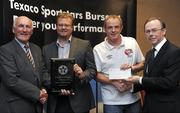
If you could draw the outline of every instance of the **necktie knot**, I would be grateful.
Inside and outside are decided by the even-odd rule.
[[[29,48],[29,45],[27,44],[25,44],[24,47],[26,50],[26,52]]]
[[[35,68],[35,63],[32,55],[30,51],[29,45],[27,44],[25,44],[24,48],[26,49],[26,53],[27,57],[31,64],[32,64],[33,68]]]

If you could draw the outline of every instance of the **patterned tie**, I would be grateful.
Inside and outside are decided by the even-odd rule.
[[[35,68],[35,64],[34,60],[30,51],[29,45],[27,44],[24,46],[26,50],[26,54],[28,59],[32,65],[33,67],[34,68]]]

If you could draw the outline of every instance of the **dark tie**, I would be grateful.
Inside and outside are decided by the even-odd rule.
[[[30,51],[29,45],[25,44],[27,45],[24,46],[26,50],[26,54],[28,59],[32,65],[34,69],[35,67],[35,65],[34,60]]]
[[[156,50],[157,49],[153,48],[150,53],[150,57],[148,63],[148,70],[152,69],[155,56],[155,54],[154,54]]]

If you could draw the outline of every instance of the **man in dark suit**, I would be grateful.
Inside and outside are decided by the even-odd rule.
[[[134,91],[143,90],[145,91],[145,94],[143,106],[143,113],[179,113],[180,111],[180,76],[180,49],[174,45],[165,38],[166,30],[166,26],[164,22],[159,18],[150,18],[146,21],[144,26],[145,30],[145,35],[147,38],[151,43],[154,49],[151,49],[151,50],[147,52],[144,71],[144,75],[143,77],[135,76],[131,77],[128,81],[135,83],[134,87]]]
[[[72,15],[68,13],[60,13],[57,17],[57,31],[58,37],[57,41],[43,47],[43,55],[45,62],[46,65],[50,73],[50,58],[75,58],[74,73],[75,71],[75,82],[74,91],[72,94],[69,90],[61,89],[61,92],[57,94],[51,94],[51,92],[49,92],[48,103],[47,110],[48,108],[48,113],[89,113],[89,110],[95,107],[95,104],[93,95],[92,90],[90,84],[90,80],[96,77],[96,69],[92,49],[89,41],[84,40],[76,38],[77,37],[72,36],[73,28],[73,20],[74,20]],[[50,85],[47,81],[46,86]]]
[[[41,113],[42,111],[42,106],[45,102],[47,99],[47,95],[46,90],[41,88],[41,84],[42,72],[43,67],[41,49],[36,45],[29,42],[29,40],[33,32],[32,20],[25,16],[20,16],[15,19],[13,26],[13,33],[15,34],[15,38],[10,42],[0,47],[0,74],[1,78],[0,97],[0,113]],[[27,48],[31,57],[31,60],[29,60],[27,55],[26,57],[26,50]],[[26,45],[26,49],[25,50],[25,46]]]

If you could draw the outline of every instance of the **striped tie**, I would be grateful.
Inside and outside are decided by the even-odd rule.
[[[26,50],[26,54],[28,59],[29,60],[33,67],[34,68],[35,68],[35,64],[34,60],[30,51],[29,45],[25,44],[27,45],[24,46]]]

